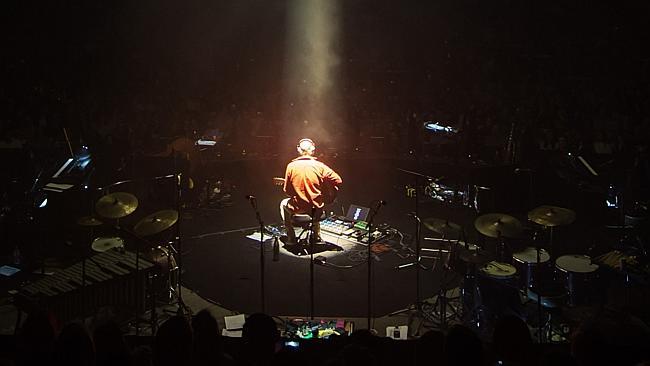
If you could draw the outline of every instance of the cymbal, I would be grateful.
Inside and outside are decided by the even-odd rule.
[[[493,260],[494,256],[488,252],[482,251],[483,252],[475,251],[462,250],[459,256],[461,260],[467,263],[474,264],[482,264],[487,263]]]
[[[77,219],[76,222],[78,225],[85,226],[98,226],[103,224],[103,222],[96,218],[92,216],[85,216]]]
[[[119,237],[99,237],[94,239],[91,245],[92,250],[98,252],[104,252],[111,249],[120,247],[124,247],[124,240]]]
[[[446,237],[457,235],[459,234],[461,229],[460,225],[454,223],[449,221],[436,218],[425,218],[422,222],[425,228],[442,235]]]
[[[178,219],[178,212],[175,210],[168,209],[166,210],[161,210],[149,215],[142,219],[135,225],[134,230],[135,233],[140,236],[146,236],[156,234],[162,232],[176,223]]]
[[[575,219],[575,212],[572,210],[560,207],[546,205],[542,205],[528,212],[528,219],[543,226],[551,227],[571,224]]]
[[[96,204],[95,207],[96,212],[101,216],[106,218],[115,219],[124,217],[135,211],[138,206],[138,201],[137,197],[129,193],[123,192],[115,192],[104,196],[99,199]]]
[[[521,233],[523,229],[521,222],[517,219],[509,215],[498,213],[492,213],[479,216],[474,223],[475,228],[483,235],[494,238],[503,237],[513,238],[514,237],[518,237]]]

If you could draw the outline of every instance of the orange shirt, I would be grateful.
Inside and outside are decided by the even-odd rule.
[[[288,194],[291,198],[288,204],[289,208],[298,213],[311,213],[312,207],[321,208],[334,197],[329,197],[335,193],[342,181],[341,177],[333,170],[325,164],[310,156],[301,156],[291,161],[287,166],[285,176],[284,192]]]

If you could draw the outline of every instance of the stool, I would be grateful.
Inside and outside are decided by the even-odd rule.
[[[312,227],[313,219],[310,214],[293,214],[291,218],[291,222],[294,227],[298,227],[302,229],[298,235],[296,235],[297,244],[303,245],[304,244],[310,244],[311,237],[312,233]],[[318,219],[318,221],[323,221],[326,217],[324,210],[321,215]]]

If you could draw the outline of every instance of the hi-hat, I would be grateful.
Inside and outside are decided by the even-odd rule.
[[[460,225],[454,223],[449,221],[436,218],[425,218],[422,222],[423,226],[428,229],[432,231],[442,235],[446,237],[457,236],[460,232],[461,228]]]
[[[475,220],[474,225],[478,232],[486,236],[494,238],[502,237],[515,238],[521,234],[523,229],[521,222],[517,219],[509,215],[498,213],[493,213],[480,216]]]
[[[168,209],[166,210],[162,210],[149,215],[139,221],[134,228],[134,232],[139,236],[144,236],[153,235],[162,232],[176,223],[178,219],[178,212],[175,210]]]
[[[135,211],[138,206],[138,201],[137,197],[129,193],[123,192],[115,192],[104,196],[99,199],[95,206],[96,212],[101,216],[106,218],[115,219],[124,217]]]
[[[122,238],[118,237],[99,237],[94,239],[91,245],[92,250],[98,252],[104,252],[111,249],[120,247],[124,247],[124,242]]]
[[[543,205],[531,210],[528,214],[528,219],[540,225],[550,227],[571,224],[575,219],[575,212],[569,209],[553,206]]]
[[[100,220],[92,216],[85,216],[77,219],[76,222],[78,225],[85,226],[98,226],[103,224],[104,223]]]

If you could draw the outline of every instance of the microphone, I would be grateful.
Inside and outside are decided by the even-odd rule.
[[[419,223],[421,221],[419,217],[417,216],[415,212],[411,212],[407,213],[407,217],[408,216],[415,218]]]
[[[257,209],[256,201],[256,197],[252,195],[246,195],[245,198],[246,199],[249,201],[254,209]]]
[[[516,173],[525,172],[533,172],[536,170],[529,168],[517,168],[513,171]]]

